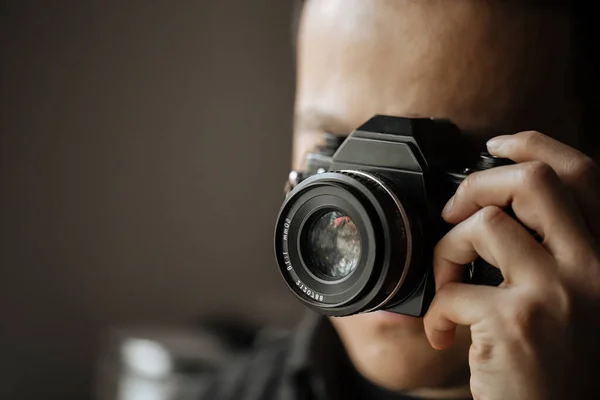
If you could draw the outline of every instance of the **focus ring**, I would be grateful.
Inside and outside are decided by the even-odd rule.
[[[393,189],[394,185],[385,178],[372,172],[347,170],[336,172],[355,179],[370,190],[380,203],[384,212],[390,233],[387,237],[394,238],[394,242],[386,243],[386,247],[389,252],[388,258],[385,263],[388,267],[387,282],[382,293],[365,312],[374,311],[382,308],[400,292],[407,277],[411,265],[413,248],[410,220],[398,195]]]

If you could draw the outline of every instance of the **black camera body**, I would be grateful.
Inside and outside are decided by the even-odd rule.
[[[329,142],[317,152],[308,155],[306,172],[292,172],[289,192],[279,214],[275,231],[275,253],[280,272],[288,286],[305,305],[320,313],[331,316],[343,316],[379,310],[384,310],[417,317],[424,316],[435,293],[432,259],[433,249],[438,240],[451,228],[441,217],[442,208],[465,177],[471,172],[511,163],[485,153],[475,154],[466,150],[464,139],[459,129],[449,121],[440,119],[391,117],[378,115],[372,118],[344,139],[329,137]],[[479,260],[466,269],[465,279],[471,283],[498,285],[503,278],[495,267]]]

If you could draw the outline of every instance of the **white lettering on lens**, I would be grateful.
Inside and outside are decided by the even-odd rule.
[[[297,279],[296,284],[300,289],[304,293],[309,297],[315,300],[320,301],[322,302],[324,298],[323,295],[316,293],[311,289],[304,285],[301,281],[301,280]]]
[[[283,240],[286,241],[288,240],[288,234],[291,221],[292,220],[286,219],[284,223],[284,231]]]
[[[284,264],[288,266],[285,268],[289,271],[293,269],[292,268],[291,262],[289,258],[289,256],[287,252],[283,252],[284,260]]]

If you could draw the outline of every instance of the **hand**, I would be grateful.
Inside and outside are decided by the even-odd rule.
[[[470,387],[475,399],[531,400],[542,399],[579,399],[600,397],[600,375],[596,372],[600,366],[600,254],[597,243],[600,232],[600,171],[590,158],[578,151],[537,132],[523,132],[516,134],[497,137],[488,143],[488,152],[497,156],[512,159],[517,164],[476,172],[463,181],[443,212],[445,221],[456,225],[437,245],[434,254],[436,295],[424,320],[427,337],[434,348],[442,349],[452,345],[456,325],[470,325],[472,340],[469,356],[471,374]],[[501,270],[505,280],[498,288],[460,283],[463,267],[479,256]],[[539,242],[518,222],[502,210],[509,205],[522,223],[539,234],[543,240]]]

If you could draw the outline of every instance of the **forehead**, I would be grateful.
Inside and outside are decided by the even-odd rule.
[[[310,0],[305,5],[299,27],[298,50],[298,73],[296,111],[299,129],[323,129],[348,132],[376,113],[394,115],[450,118],[466,131],[483,132],[523,129],[549,130],[567,125],[572,111],[570,75],[570,29],[568,15],[555,8],[541,9],[510,2],[457,0],[450,1],[370,0]]]

